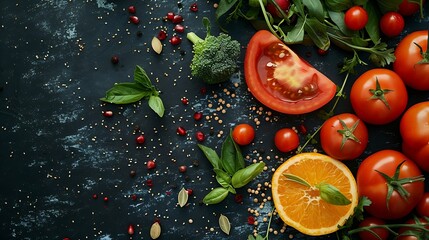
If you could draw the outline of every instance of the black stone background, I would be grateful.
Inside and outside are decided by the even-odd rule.
[[[228,83],[218,86],[207,86],[198,79],[190,79],[191,44],[185,39],[186,32],[194,31],[203,36],[205,30],[201,23],[202,16],[214,17],[213,1],[182,1],[181,6],[175,1],[147,0],[143,1],[69,0],[7,1],[2,0],[0,6],[0,239],[131,239],[127,232],[129,224],[136,226],[132,239],[149,239],[149,229],[154,220],[159,220],[162,227],[161,239],[246,239],[253,229],[247,222],[248,208],[258,208],[246,187],[238,191],[243,197],[243,204],[236,203],[232,195],[216,206],[204,206],[199,203],[209,189],[216,186],[211,167],[196,146],[195,133],[200,130],[208,136],[203,144],[218,150],[225,136],[217,137],[219,131],[228,132],[231,127],[242,122],[252,123],[256,116],[260,121],[254,143],[242,148],[244,154],[254,159],[260,155],[271,169],[292,155],[276,152],[272,140],[275,131],[283,127],[297,127],[303,122],[311,132],[323,122],[315,113],[298,116],[290,116],[274,112],[269,123],[264,120],[269,109],[264,108],[261,115],[250,108],[262,106],[248,93],[242,74],[232,79],[238,86]],[[126,106],[116,106],[102,103],[98,100],[116,82],[131,81],[135,65],[143,66],[160,92],[166,108],[166,115],[160,119],[148,107],[146,101]],[[348,53],[333,47],[326,56],[319,56],[313,46],[292,46],[299,54],[339,85],[345,76],[339,74],[337,66]],[[354,172],[360,161],[373,152],[385,148],[400,149],[398,122],[382,127],[369,126],[371,144],[359,160],[347,163]],[[162,28],[172,37],[174,24],[161,20],[170,11],[184,16],[185,34],[176,33],[184,39],[180,46],[172,46],[165,39],[163,53],[158,55],[151,50],[150,41]],[[245,21],[235,21],[228,26],[229,34],[242,43],[244,53],[247,42],[255,30]],[[411,17],[406,19],[406,28],[400,37],[390,40],[389,44],[394,47],[401,37],[416,29],[427,29],[428,17],[421,19]],[[185,208],[177,207],[177,194],[182,187],[191,188],[194,192]],[[217,222],[220,214],[226,215],[233,224],[230,237],[221,232]],[[270,239],[288,239],[290,233],[297,239],[325,239],[329,237],[306,237],[289,228],[287,232],[278,236],[271,235]],[[429,99],[427,92],[410,91],[409,105]],[[140,24],[129,23],[127,8],[130,4],[136,6]],[[216,113],[223,122],[219,123],[213,119],[196,122],[192,117],[197,110],[214,119]],[[232,105],[225,114],[215,111],[219,97]],[[270,179],[272,172],[266,171],[247,187],[251,188]],[[348,100],[341,100],[337,113],[352,111]],[[147,141],[141,146],[136,146],[135,137],[143,131]],[[147,171],[144,164],[150,159],[155,159],[157,166],[155,170]],[[176,129],[181,125],[188,130],[188,137],[177,136]],[[272,207],[268,203],[257,219],[260,223]],[[374,66],[368,65],[351,77],[347,90],[357,75]],[[115,113],[111,119],[101,115],[104,110],[111,110]],[[193,2],[198,4],[199,12],[188,11]],[[185,175],[177,170],[180,165],[189,166]],[[119,56],[119,64],[113,65],[110,60],[113,55]],[[153,179],[154,187],[150,188],[145,185],[146,179]],[[280,230],[281,223],[274,218],[272,226]],[[220,33],[218,26],[212,21],[214,34]],[[225,94],[224,88],[236,93],[237,97]],[[265,233],[266,223],[261,223],[258,230]],[[181,103],[182,97],[189,98],[189,106]],[[137,173],[133,179],[129,175],[133,169]],[[134,194],[138,197],[135,202],[129,197]],[[108,202],[102,201],[105,196],[109,198]],[[202,87],[207,93],[201,93]]]

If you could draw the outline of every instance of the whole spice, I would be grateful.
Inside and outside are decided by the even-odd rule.
[[[229,235],[231,229],[231,225],[228,218],[224,215],[221,214],[219,218],[219,225],[222,231],[228,235]]]
[[[161,41],[157,37],[153,37],[151,43],[152,49],[158,54],[160,54],[162,51],[163,47]]]
[[[184,188],[182,188],[178,195],[178,203],[180,207],[184,207],[187,203],[189,195],[188,194],[187,190]]]
[[[158,222],[154,222],[151,227],[150,232],[150,237],[153,239],[158,239],[161,234],[161,227],[159,223]]]

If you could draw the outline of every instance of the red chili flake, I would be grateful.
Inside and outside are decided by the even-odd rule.
[[[158,39],[161,40],[161,41],[166,39],[167,35],[166,31],[164,30],[160,30],[157,36]]]
[[[191,3],[190,10],[190,11],[195,12],[199,11],[198,10],[198,8],[197,3],[193,3],[192,5]]]
[[[64,238],[62,239],[64,240],[71,240],[71,238],[66,237]]]
[[[135,201],[137,200],[137,195],[136,194],[132,194],[131,197],[132,200]]]
[[[200,90],[201,95],[202,94],[206,94],[207,92],[207,88],[206,87],[202,87]]]
[[[187,171],[187,167],[184,165],[183,165],[179,167],[179,172],[181,173],[185,173]]]
[[[103,199],[104,202],[108,202],[109,200],[109,199],[106,195]]]
[[[178,135],[183,136],[185,136],[187,133],[186,129],[180,126],[181,127],[178,127],[176,131]]]
[[[172,22],[176,24],[183,22],[183,17],[180,15],[174,15]]]
[[[140,21],[138,17],[136,16],[130,16],[129,18],[130,22],[131,22],[135,24],[139,24]]]
[[[146,165],[148,170],[154,169],[156,166],[156,165],[155,161],[151,160],[149,160]]]
[[[183,33],[184,31],[185,30],[183,25],[179,24],[177,24],[176,26],[175,24],[174,30],[179,33]]]
[[[136,13],[136,9],[135,6],[129,6],[128,8],[128,12],[132,14],[135,14]]]
[[[183,105],[188,105],[189,103],[189,102],[188,98],[184,97],[183,98],[182,96],[181,101]]]
[[[205,136],[203,132],[199,131],[196,132],[196,137],[197,141],[202,142],[205,140]]]
[[[145,137],[142,135],[140,135],[136,137],[136,142],[139,144],[143,144],[145,141]]]
[[[113,116],[113,112],[109,110],[110,111],[103,111],[103,116],[106,117],[112,117]]]
[[[119,63],[119,57],[115,55],[111,57],[111,60],[112,64],[116,64],[115,65]]]
[[[97,198],[98,200],[98,195],[97,194],[93,194],[92,197],[92,199],[96,200]]]
[[[134,227],[131,223],[128,227],[128,231],[127,231],[129,235],[133,235],[134,233]]]
[[[308,131],[307,130],[306,126],[302,123],[301,123],[298,128],[300,133],[304,135],[306,135]]]
[[[146,184],[148,187],[152,187],[153,186],[153,182],[152,179],[148,179],[146,180]]]
[[[235,202],[238,203],[242,203],[243,201],[243,195],[241,194],[235,194],[234,199]]]
[[[131,170],[130,173],[130,177],[133,178],[136,176],[136,171],[135,170]]]
[[[188,195],[191,196],[193,194],[193,190],[191,189],[186,189]]]
[[[255,222],[255,218],[252,216],[248,216],[247,221],[249,225],[254,225]]]
[[[166,195],[169,196],[170,196],[172,192],[170,191],[166,191]]]
[[[322,56],[326,55],[328,52],[328,50],[326,50],[318,48],[317,51],[318,54]]]
[[[168,12],[166,16],[166,19],[170,21],[173,21],[175,14],[172,12]]]
[[[179,45],[181,43],[182,39],[178,36],[172,36],[169,41],[172,45]]]
[[[202,119],[203,114],[200,112],[195,112],[193,116],[194,120],[198,121]]]

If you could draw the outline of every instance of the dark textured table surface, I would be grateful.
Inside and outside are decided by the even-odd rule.
[[[128,228],[134,226],[133,239],[150,239],[149,231],[151,224],[158,220],[162,227],[161,239],[246,239],[255,227],[248,224],[249,208],[258,210],[260,203],[254,203],[254,197],[261,199],[260,195],[248,193],[248,188],[254,189],[270,180],[273,168],[292,155],[277,152],[273,147],[273,132],[283,127],[295,127],[303,122],[311,132],[323,122],[313,113],[298,117],[271,112],[259,104],[248,92],[242,74],[235,76],[230,83],[210,87],[190,77],[191,45],[185,37],[186,32],[193,31],[203,35],[205,30],[201,23],[202,16],[214,17],[213,1],[197,1],[198,11],[194,12],[189,9],[193,1],[184,0],[179,4],[175,1],[147,0],[143,1],[69,0],[4,1],[0,3],[0,167],[0,239],[129,239]],[[238,195],[244,197],[239,204],[232,194],[223,202],[214,206],[203,206],[201,201],[205,194],[216,185],[211,167],[197,147],[196,132],[201,130],[206,136],[204,144],[217,150],[231,127],[243,121],[257,126],[257,135],[254,144],[241,148],[249,160],[262,158],[269,168],[249,185],[239,190]],[[103,104],[99,99],[116,82],[132,81],[135,65],[143,67],[161,94],[166,109],[165,116],[161,118],[151,111],[146,101],[122,106]],[[297,52],[335,82],[340,83],[345,76],[338,74],[337,66],[347,53],[334,48],[325,56],[318,56],[313,47],[293,46]],[[400,149],[398,121],[382,128],[370,126],[370,145],[362,157],[356,161],[347,163],[353,171],[364,157],[377,150],[387,148]],[[237,21],[230,28],[230,34],[244,46],[255,31],[247,22]],[[185,33],[173,32],[174,24],[163,20],[167,12],[181,14],[184,19]],[[169,36],[163,42],[163,52],[159,55],[152,51],[150,41],[163,28]],[[425,19],[407,18],[407,28],[401,36],[415,29],[427,29],[429,21]],[[186,207],[180,208],[177,204],[177,194],[183,188],[194,190]],[[273,207],[269,201],[255,218],[259,223],[258,229],[264,233],[267,225],[263,220]],[[228,217],[233,228],[229,237],[219,229],[218,221],[220,213]],[[285,234],[271,235],[273,239],[310,239],[287,227]],[[411,92],[410,104],[429,99],[427,92]],[[136,7],[139,24],[130,23],[127,7],[131,5]],[[167,40],[174,35],[182,37],[182,43],[173,47]],[[341,100],[338,112],[352,111],[349,102]],[[147,160],[155,160],[157,167],[152,170],[146,170]],[[141,146],[134,141],[139,134],[144,134],[146,141]],[[176,135],[178,126],[187,129],[187,136]],[[203,113],[203,119],[197,122],[193,117],[195,112]],[[282,224],[274,218],[273,228],[280,231]],[[103,117],[103,111],[113,111],[113,117]],[[115,65],[111,61],[112,56],[118,56],[120,62]],[[188,167],[185,173],[178,171],[181,165]],[[213,25],[213,31],[219,33],[218,25]],[[398,38],[390,41],[391,46],[398,42]],[[262,187],[261,192],[271,193]]]

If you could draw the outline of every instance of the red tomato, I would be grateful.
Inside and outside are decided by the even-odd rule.
[[[360,30],[364,28],[368,21],[368,15],[365,9],[359,6],[354,6],[352,7],[346,11],[344,18],[345,24],[348,28],[355,31]]]
[[[243,146],[246,145],[250,144],[254,139],[255,135],[255,131],[253,127],[250,125],[245,123],[237,125],[233,130],[232,135],[233,140],[238,144]]]
[[[429,173],[429,101],[418,103],[410,107],[404,114],[401,119],[400,124],[400,132],[402,139],[402,150],[411,160],[415,161],[420,168],[425,171]]]
[[[275,5],[270,0],[267,5],[267,11],[272,15],[278,17],[282,17],[282,13],[279,12],[281,11],[278,11]],[[281,10],[286,13],[288,12],[290,5],[290,0],[275,0],[276,3]]]
[[[244,73],[247,85],[250,91],[256,99],[266,106],[278,112],[289,114],[302,114],[314,111],[320,108],[330,101],[334,96],[336,92],[336,86],[333,82],[302,59],[270,32],[265,30],[259,30],[251,39],[247,47],[244,64]]]
[[[403,0],[399,6],[398,12],[402,15],[405,16],[410,16],[418,12],[420,8],[419,4],[410,2],[409,0]],[[424,0],[423,3],[425,2]]]
[[[359,166],[356,177],[359,195],[368,197],[372,202],[370,206],[365,207],[365,211],[375,217],[383,219],[398,219],[403,217],[410,213],[421,199],[424,193],[424,184],[421,172],[417,165],[400,152],[392,150],[381,150],[367,157]],[[408,193],[408,197],[402,195],[397,191],[400,187]],[[393,186],[393,191],[388,201],[388,186]],[[395,181],[389,183],[381,173],[385,174]],[[401,183],[397,181],[406,181],[403,179],[413,179],[413,183]],[[395,177],[395,172],[400,164],[399,175]]]
[[[344,113],[332,117],[325,121],[320,131],[320,139],[323,150],[330,156],[339,160],[349,160],[357,158],[363,153],[367,146],[368,142],[368,131],[364,123],[356,115],[348,113]]]
[[[417,203],[416,209],[417,213],[422,217],[429,217],[429,192],[425,192],[422,198],[418,204]]]
[[[357,79],[352,86],[350,96],[350,100],[353,108],[358,117],[364,121],[371,124],[384,124],[392,122],[396,119],[403,113],[407,106],[408,99],[408,95],[406,87],[400,77],[394,72],[389,69],[373,69],[366,72]],[[379,85],[377,87],[377,80]]]
[[[405,234],[403,235],[398,237],[397,240],[422,240],[427,239],[428,232],[425,233],[420,230],[413,228],[407,227],[403,227],[399,229],[398,233],[401,234]],[[410,219],[405,222],[407,224],[417,224],[419,225],[426,224],[428,223],[426,219],[422,218],[417,218],[417,222],[416,219]],[[409,232],[407,231],[414,231],[413,234],[415,235],[409,235]],[[429,229],[429,226],[427,226],[426,229]]]
[[[380,28],[383,34],[388,37],[393,37],[397,36],[403,31],[405,24],[404,19],[402,15],[396,12],[387,12],[381,17],[380,22]]]
[[[299,137],[298,135],[293,129],[289,128],[284,128],[277,131],[274,138],[274,142],[279,151],[284,152],[289,152],[295,149],[299,146]]]
[[[371,227],[370,229],[378,235],[376,236],[368,231],[362,231],[358,233],[360,239],[363,240],[385,240],[387,239],[389,235],[389,231],[387,229],[383,228],[376,228],[371,226],[377,226],[386,224],[384,220],[369,216],[371,217],[366,217],[359,225],[359,227]]]
[[[393,69],[402,79],[406,85],[414,89],[419,90],[429,90],[429,63],[423,63],[419,64],[419,62],[423,60],[422,52],[427,52],[428,32],[426,29],[421,31],[416,31],[409,34],[404,38],[400,41],[396,48],[395,53],[396,59],[393,64]],[[429,54],[426,54],[428,59],[429,58]],[[420,50],[419,45],[421,48]]]

